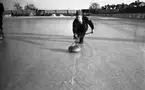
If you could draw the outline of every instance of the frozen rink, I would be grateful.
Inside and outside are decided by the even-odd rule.
[[[72,36],[72,27],[73,17],[17,17],[8,17],[4,19],[4,26],[5,40],[0,42],[0,61],[1,67],[0,84],[1,90],[145,90],[145,27],[145,20],[135,20],[114,18],[98,17],[90,17],[94,24],[95,28],[94,34],[86,35],[83,50],[79,53],[68,53],[67,49],[73,41]],[[88,31],[90,31],[90,27]]]

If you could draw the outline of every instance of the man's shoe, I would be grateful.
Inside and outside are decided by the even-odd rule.
[[[79,43],[79,44],[83,44],[83,40],[84,42],[83,38],[80,38]]]
[[[79,44],[83,44],[83,42],[79,42]]]

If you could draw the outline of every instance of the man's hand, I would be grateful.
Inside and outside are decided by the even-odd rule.
[[[77,39],[78,37],[78,35],[76,33],[74,34]]]
[[[74,32],[73,38],[76,39],[78,38],[78,35],[75,33]]]
[[[93,28],[91,32],[93,35],[94,31]]]

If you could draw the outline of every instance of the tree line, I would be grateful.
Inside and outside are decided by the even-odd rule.
[[[37,8],[36,8],[34,4],[27,4],[23,7],[19,4],[21,3],[15,2],[13,5],[13,9],[11,11],[12,16],[29,16],[34,13],[39,9]]]
[[[118,4],[114,5],[116,4],[108,5],[110,4],[100,7],[100,6],[97,2],[91,3],[88,9],[81,9],[88,14],[92,13],[95,14],[108,14],[123,13],[145,13],[145,2],[136,1],[129,4],[127,4],[121,3],[123,4]],[[27,4],[23,6],[25,7],[23,7],[19,4],[21,3],[15,2],[13,6],[13,8],[12,13],[11,11],[12,16],[28,16],[33,15],[42,16],[47,15],[45,16],[49,16],[52,14],[45,13],[45,10],[40,10],[33,4]]]
[[[115,4],[109,5],[110,4],[100,7],[100,5],[96,2],[92,3],[89,8],[90,9],[88,9],[90,13],[99,14],[106,14],[121,13],[145,13],[145,2],[140,2],[139,0],[134,2],[133,2],[129,4],[123,4],[125,3],[120,4],[116,4],[115,6]]]

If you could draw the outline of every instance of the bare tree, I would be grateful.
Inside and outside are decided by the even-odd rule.
[[[95,11],[99,9],[100,9],[100,5],[98,3],[94,2],[93,4],[92,2],[89,8],[91,10],[95,10]]]
[[[23,7],[19,4],[21,3],[15,2],[13,6],[15,10],[23,10]]]
[[[24,6],[24,9],[27,10],[36,10],[37,8],[33,5],[35,4],[28,4]]]

